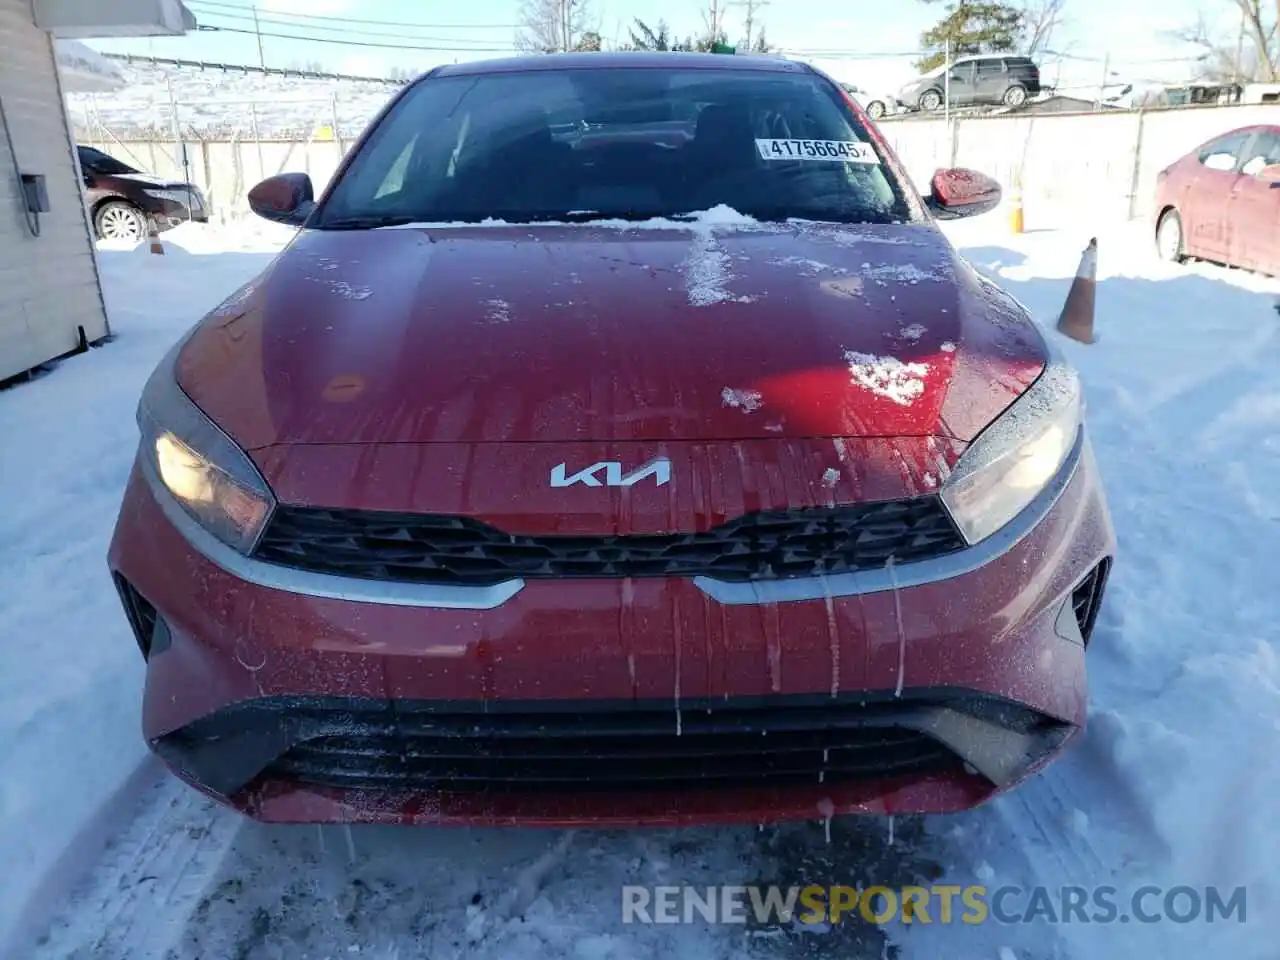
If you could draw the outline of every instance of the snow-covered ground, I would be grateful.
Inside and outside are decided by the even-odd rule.
[[[0,484],[9,505],[0,516],[0,860],[0,958],[150,960],[164,958],[519,958],[728,960],[749,957],[1127,960],[1133,956],[1275,958],[1269,918],[1280,914],[1272,865],[1279,860],[1280,712],[1276,572],[1280,565],[1280,319],[1274,309],[1280,283],[1205,265],[1171,267],[1153,260],[1143,229],[1132,225],[1100,237],[1099,344],[1062,344],[1086,382],[1092,433],[1121,549],[1090,655],[1093,712],[1085,741],[1035,781],[973,814],[891,825],[868,817],[822,825],[674,831],[538,831],[270,828],[244,821],[165,777],[146,759],[137,727],[142,668],[105,570],[104,553],[136,439],[132,409],[148,370],[183,329],[267,262],[282,233],[220,236],[193,226],[166,235],[167,257],[109,249],[99,255],[116,341],[0,394]],[[1248,887],[1246,923],[868,926],[843,924],[828,932],[689,926],[623,926],[619,909],[621,884],[918,883],[1115,887],[1123,899],[1143,885]],[[1002,220],[988,217],[948,228],[965,254],[1048,322],[1060,306],[1087,236],[1071,233],[1006,234]]]

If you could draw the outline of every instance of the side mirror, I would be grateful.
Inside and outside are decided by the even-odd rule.
[[[1002,192],[1000,185],[992,178],[979,172],[963,168],[951,168],[937,171],[931,180],[931,192],[925,199],[926,206],[938,219],[955,219],[983,214],[995,208],[1001,200]]]
[[[306,173],[285,173],[270,177],[260,182],[249,191],[248,198],[250,207],[254,213],[268,220],[292,226],[302,226],[315,206],[313,184]]]
[[[1273,189],[1280,189],[1280,163],[1263,166],[1257,173],[1256,178],[1267,184]]]

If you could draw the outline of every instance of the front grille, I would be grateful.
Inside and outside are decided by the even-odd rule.
[[[558,714],[443,714],[398,704],[394,717],[356,719],[343,732],[299,741],[264,771],[264,778],[340,788],[434,790],[459,793],[625,791],[784,786],[925,775],[960,768],[961,762],[953,752],[923,733],[888,724],[866,726],[870,709],[851,704],[822,708],[706,708],[676,713],[675,709],[623,711],[586,716],[579,712]]]
[[[1095,626],[1110,567],[1110,559],[1103,559],[1072,592],[1071,600],[1074,614],[1083,640],[1087,644]]]
[[[255,554],[261,560],[311,571],[375,580],[454,585],[490,585],[518,578],[704,577],[735,582],[830,575],[928,559],[963,549],[964,543],[937,496],[901,500],[753,513],[699,533],[582,536],[509,534],[487,524],[465,517],[278,506]]]

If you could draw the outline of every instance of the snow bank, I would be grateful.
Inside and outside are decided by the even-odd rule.
[[[199,256],[146,257],[108,250],[98,255],[113,331],[119,339],[80,357],[70,358],[32,381],[0,391],[0,429],[6,451],[0,459],[0,483],[8,505],[0,517],[0,671],[0,831],[0,956],[18,956],[5,949],[6,935],[54,907],[38,893],[51,870],[67,868],[68,858],[94,859],[104,838],[95,832],[96,815],[110,802],[129,810],[132,802],[119,794],[145,760],[139,714],[143,667],[105,567],[105,553],[138,438],[132,416],[144,379],[172,342],[205,312],[269,262],[269,252],[214,252],[211,240]]]

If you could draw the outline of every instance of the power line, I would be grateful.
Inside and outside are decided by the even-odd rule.
[[[237,23],[253,23],[255,32],[259,32],[261,24],[292,29],[301,29],[309,31],[323,31],[364,37],[395,38],[416,41],[436,41],[456,44],[493,43],[493,40],[472,40],[462,37],[414,36],[406,36],[403,30],[394,32],[361,30],[345,26],[321,24],[313,26],[287,22],[264,16],[260,16],[220,13],[209,15]],[[204,26],[216,29],[219,25],[215,23],[209,23]],[[263,30],[262,35],[271,35]]]
[[[518,28],[519,24],[422,24],[397,21],[382,21],[365,18],[344,17],[315,14],[297,14],[280,11],[267,11],[273,16],[309,21],[313,20],[378,26],[431,29],[492,29],[512,30]],[[242,15],[249,13],[254,7],[223,2],[219,0],[190,0],[191,5],[239,11]],[[289,24],[300,27],[304,24]]]
[[[333,37],[322,37],[210,24],[200,24],[197,29],[206,32],[216,32],[367,48],[460,53],[514,53],[513,46],[484,45],[493,41],[471,41],[464,38],[410,37],[415,43],[393,43]],[[784,47],[778,51],[785,55],[821,59],[866,60],[911,58],[920,56],[920,50],[898,51],[863,51],[847,49],[792,48]],[[1130,65],[1161,64],[1180,64],[1200,62],[1203,56],[1137,59],[1123,61]],[[1046,51],[1048,55],[1081,62],[1102,63],[1101,58],[1064,54]],[[379,32],[352,30],[343,30],[346,35],[367,36],[396,36]],[[279,21],[264,20],[268,24],[290,26]],[[295,25],[297,29],[335,29],[331,28],[314,28]],[[433,45],[432,41],[439,41],[445,45]],[[192,0],[192,2],[208,2],[208,0]]]
[[[210,32],[220,32],[285,39],[370,48],[413,50],[427,52],[476,52],[513,53],[513,47],[454,47],[387,43],[324,37],[312,37],[263,31],[259,34],[253,30],[230,27],[212,26],[198,26],[198,30]]]

